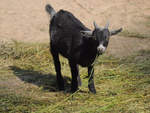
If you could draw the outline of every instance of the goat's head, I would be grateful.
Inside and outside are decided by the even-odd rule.
[[[110,31],[109,32],[108,26],[109,28],[109,23],[106,24],[104,28],[100,28],[94,21],[94,27],[95,27],[93,31],[81,31],[81,34],[85,37],[92,38],[94,41],[95,39],[98,44],[97,47],[97,52],[101,54],[104,53],[108,45],[110,36],[115,35],[122,31],[122,28],[116,30]]]

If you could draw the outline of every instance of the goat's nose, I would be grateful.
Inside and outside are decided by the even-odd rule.
[[[99,45],[97,48],[98,51],[103,53],[105,50],[107,48],[102,45]]]

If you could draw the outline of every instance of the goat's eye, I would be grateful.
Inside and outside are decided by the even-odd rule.
[[[108,41],[105,41],[103,45],[106,47],[107,47],[108,43]]]

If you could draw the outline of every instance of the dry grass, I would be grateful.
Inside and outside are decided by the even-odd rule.
[[[30,43],[30,44],[13,41],[13,43],[3,45],[0,49],[0,88],[0,112],[5,113],[21,113],[19,112],[28,113],[34,112],[37,113],[68,113],[72,112],[79,113],[113,113],[111,112],[118,113],[132,113],[148,113],[150,110],[150,73],[150,51],[146,50],[141,51],[134,56],[128,57],[123,59],[115,58],[106,55],[99,57],[99,58],[95,66],[95,81],[97,92],[96,96],[88,92],[87,83],[88,79],[84,79],[88,71],[80,67],[80,73],[82,80],[82,86],[79,91],[73,94],[69,93],[68,91],[70,87],[70,70],[68,65],[67,60],[61,57],[62,71],[65,78],[66,85],[65,83],[66,90],[63,92],[58,91],[56,84],[56,80],[55,75],[54,68],[51,55],[49,53],[49,46],[46,44],[36,44]]]

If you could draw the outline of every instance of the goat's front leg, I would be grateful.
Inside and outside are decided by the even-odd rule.
[[[69,61],[70,66],[71,70],[72,77],[71,86],[71,91],[74,92],[78,90],[78,86],[81,86],[81,79],[80,79],[78,65],[76,63]]]
[[[95,86],[94,83],[94,67],[93,66],[89,66],[88,69],[88,76],[90,77],[88,83],[88,85],[89,91],[95,94],[96,92]]]
[[[61,74],[61,69],[59,57],[58,53],[51,50],[52,55],[53,57],[55,68],[57,78],[57,82],[59,90],[64,90],[64,82],[63,78]]]

